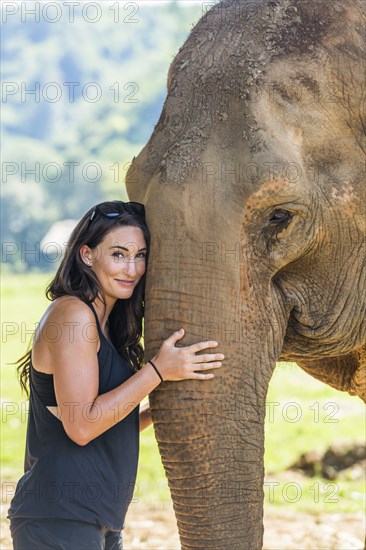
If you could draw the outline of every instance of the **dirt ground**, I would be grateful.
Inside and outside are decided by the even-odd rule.
[[[323,514],[317,515],[297,514],[270,509],[265,514],[265,523],[264,550],[364,550],[364,541],[365,520],[362,514]],[[158,507],[153,506],[145,507],[131,507],[126,518],[126,527],[123,532],[124,550],[180,550],[180,547],[173,508],[170,504]],[[1,539],[0,546],[1,550],[11,550],[12,546],[7,521],[5,517],[7,505],[2,504]]]
[[[321,550],[361,550],[365,547],[362,541],[364,535],[364,518],[360,515],[352,514],[348,515],[326,514],[315,516],[271,511],[265,514],[265,533],[263,550],[298,550],[302,549]],[[126,526],[124,533],[124,547],[128,550],[179,550],[180,546],[173,509],[169,506],[164,509],[151,509],[142,517],[127,517]]]

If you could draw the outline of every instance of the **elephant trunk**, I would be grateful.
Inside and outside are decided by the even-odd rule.
[[[154,425],[164,467],[167,475],[180,535],[182,548],[186,550],[196,548],[244,549],[253,550],[262,548],[262,537],[263,479],[264,475],[263,462],[264,442],[263,427],[264,403],[248,404],[242,396],[225,397],[218,389],[208,394],[195,389],[179,391],[179,383],[174,383],[175,388],[154,392],[152,402]]]
[[[214,371],[215,377],[210,381],[192,380],[162,383],[150,396],[154,428],[171,493],[183,549],[261,549],[262,543],[264,424],[266,391],[276,358],[273,343],[273,326],[264,320],[264,312],[257,316],[251,299],[247,307],[234,291],[234,281],[228,281],[224,288],[217,271],[211,272],[204,285],[194,284],[198,274],[189,276],[178,261],[179,273],[154,267],[151,271],[145,307],[145,342],[146,356],[150,357],[157,352],[157,344],[181,327],[185,328],[185,336],[177,345],[186,346],[199,341],[215,339],[219,342],[219,348],[204,350],[203,353],[219,351],[226,355],[222,367]],[[174,292],[169,282],[174,282]],[[212,288],[207,291],[208,283]]]

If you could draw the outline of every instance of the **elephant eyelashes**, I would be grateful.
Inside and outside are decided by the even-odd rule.
[[[283,230],[287,228],[293,216],[289,211],[279,209],[273,211],[265,229],[265,232],[267,244],[267,248],[269,251],[269,247],[275,245],[278,241],[279,233]]]
[[[288,224],[292,218],[292,214],[288,211],[279,209],[273,211],[270,219],[268,223],[272,226],[278,226],[282,228],[287,227]]]

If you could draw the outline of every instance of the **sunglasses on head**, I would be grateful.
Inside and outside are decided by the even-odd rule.
[[[88,227],[98,216],[102,216],[113,219],[124,214],[130,214],[139,216],[145,219],[145,208],[143,204],[135,202],[112,201],[107,203],[103,203],[95,207],[89,219]]]

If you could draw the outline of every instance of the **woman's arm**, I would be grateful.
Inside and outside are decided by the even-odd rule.
[[[53,373],[56,398],[58,405],[59,418],[62,422],[67,435],[76,443],[84,446],[127,416],[160,382],[159,377],[151,365],[147,364],[140,370],[134,374],[125,382],[114,389],[102,395],[98,395],[99,377],[99,371],[97,353],[97,346],[99,339],[94,315],[88,306],[82,303],[77,299],[69,299],[53,311],[47,321],[49,327],[57,327],[58,338],[48,342],[52,358]],[[50,330],[43,331],[52,337],[55,332]]]
[[[126,417],[161,381],[158,374],[149,363],[116,388],[102,395],[98,395],[99,379],[99,370],[97,352],[99,337],[94,315],[89,307],[78,299],[71,297],[52,310],[43,329],[52,328],[48,344],[51,356],[56,398],[59,409],[59,417],[68,436],[78,445],[85,445]],[[212,361],[224,358],[218,354],[204,354],[196,356],[196,352],[217,346],[217,342],[201,342],[183,348],[175,347],[177,341],[185,333],[177,331],[164,341],[153,361],[156,362],[164,380],[178,380],[189,379],[208,380],[214,377],[213,373],[195,372],[219,368],[222,363]],[[144,419],[142,425],[146,428],[149,414],[145,412],[146,424]],[[57,338],[53,337],[57,326]]]

